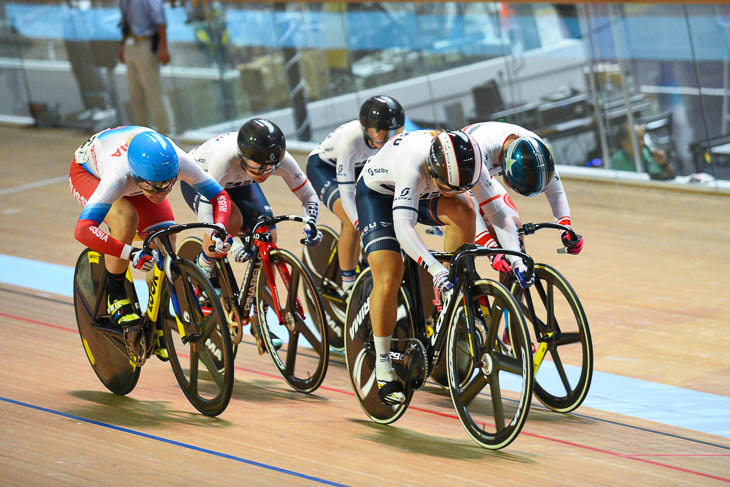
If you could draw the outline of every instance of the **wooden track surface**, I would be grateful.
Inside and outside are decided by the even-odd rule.
[[[90,368],[78,338],[71,299],[0,283],[0,341],[4,344],[0,369],[0,485],[290,485],[307,485],[312,483],[435,485],[718,485],[730,483],[730,439],[586,407],[566,416],[548,412],[535,400],[523,433],[512,445],[496,453],[474,446],[455,417],[448,393],[431,384],[417,394],[405,416],[389,427],[370,422],[355,402],[342,358],[334,355],[324,386],[310,396],[295,393],[279,378],[267,356],[258,356],[252,344],[242,344],[236,360],[236,382],[230,407],[217,419],[199,415],[180,393],[169,365],[150,358],[134,391],[124,398],[107,392]],[[585,251],[578,257],[555,254],[559,239],[548,231],[530,238],[528,248],[537,259],[557,266],[581,296],[591,327],[598,371],[730,397],[730,385],[727,277],[730,273],[730,197],[625,187],[612,184],[566,181],[576,230],[585,236]],[[73,239],[73,229],[81,208],[71,196],[65,179],[74,149],[88,136],[77,132],[0,127],[2,146],[0,205],[1,253],[73,267],[82,246]],[[280,181],[270,181],[263,186],[276,213],[299,213],[299,203]],[[549,207],[543,197],[515,199],[525,221],[550,221]],[[194,220],[177,189],[171,197],[178,222]],[[299,229],[280,233],[280,246],[297,252]],[[11,193],[7,189],[58,177],[55,182]],[[321,221],[336,227],[334,217],[325,210]],[[435,249],[441,244],[436,237],[426,237]]]

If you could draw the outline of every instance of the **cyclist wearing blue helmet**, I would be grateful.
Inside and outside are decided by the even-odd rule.
[[[554,166],[554,160],[550,150],[542,139],[536,134],[517,125],[499,122],[482,122],[465,127],[464,131],[474,137],[485,155],[485,168],[492,176],[503,175],[505,183],[516,192],[525,196],[533,196],[544,193],[550,205],[556,222],[571,227],[571,213],[564,187]],[[568,253],[577,254],[583,249],[583,239],[579,234],[574,241],[568,232],[562,232],[561,239]],[[487,229],[488,222],[477,221],[477,243],[489,246],[498,245]],[[502,188],[501,193],[518,227],[522,224],[518,211],[506,191]],[[502,255],[493,259],[493,268],[502,271],[509,271],[509,265]],[[500,184],[495,179],[494,184]]]
[[[107,271],[108,311],[118,326],[128,326],[140,319],[124,290],[124,279],[130,259],[136,269],[149,270],[154,264],[154,255],[148,255],[131,245],[136,233],[143,236],[154,229],[175,223],[172,209],[166,197],[180,176],[215,202],[215,222],[224,228],[230,213],[230,200],[224,189],[168,138],[146,127],[124,126],[102,131],[92,136],[77,149],[70,170],[70,183],[72,194],[84,207],[75,229],[75,238],[91,249],[106,254],[105,263]],[[226,242],[216,238],[217,249],[223,254],[227,251]],[[99,227],[105,221],[109,228],[109,234]]]

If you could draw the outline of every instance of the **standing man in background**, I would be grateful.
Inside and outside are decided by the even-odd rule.
[[[161,0],[119,0],[121,15],[122,42],[119,51],[119,60],[127,65],[127,78],[132,107],[134,124],[144,126],[154,126],[160,133],[169,134],[175,131],[171,123],[171,116],[168,103],[162,88],[160,66],[168,64],[170,60],[166,35],[166,20]]]

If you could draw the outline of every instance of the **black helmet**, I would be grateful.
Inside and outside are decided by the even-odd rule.
[[[465,192],[474,186],[480,177],[482,162],[481,150],[474,139],[469,135],[461,131],[441,132],[432,140],[427,165],[429,174],[442,189],[453,192]]]
[[[286,150],[286,141],[283,133],[277,125],[269,120],[261,118],[253,118],[244,123],[239,130],[237,140],[242,166],[246,169],[246,159],[249,159],[262,166],[278,166],[283,158]]]
[[[377,130],[395,130],[404,126],[405,120],[405,116],[404,111],[400,103],[393,98],[388,96],[374,96],[369,98],[361,105],[359,117],[361,125],[365,128],[373,128]]]
[[[518,138],[510,143],[503,155],[501,162],[505,181],[510,188],[525,196],[532,196],[542,193],[552,180],[554,176],[554,160],[548,147],[538,138],[529,136]]]

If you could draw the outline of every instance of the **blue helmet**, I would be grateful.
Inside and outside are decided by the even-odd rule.
[[[131,174],[134,180],[141,189],[152,193],[168,191],[177,179],[179,171],[179,163],[177,154],[173,145],[169,139],[154,131],[145,131],[134,136],[128,146],[127,155]]]
[[[501,162],[505,181],[510,188],[525,196],[532,196],[542,193],[552,180],[554,176],[554,161],[551,153],[547,146],[540,140],[534,137],[527,136],[518,138],[509,144],[503,155]]]

